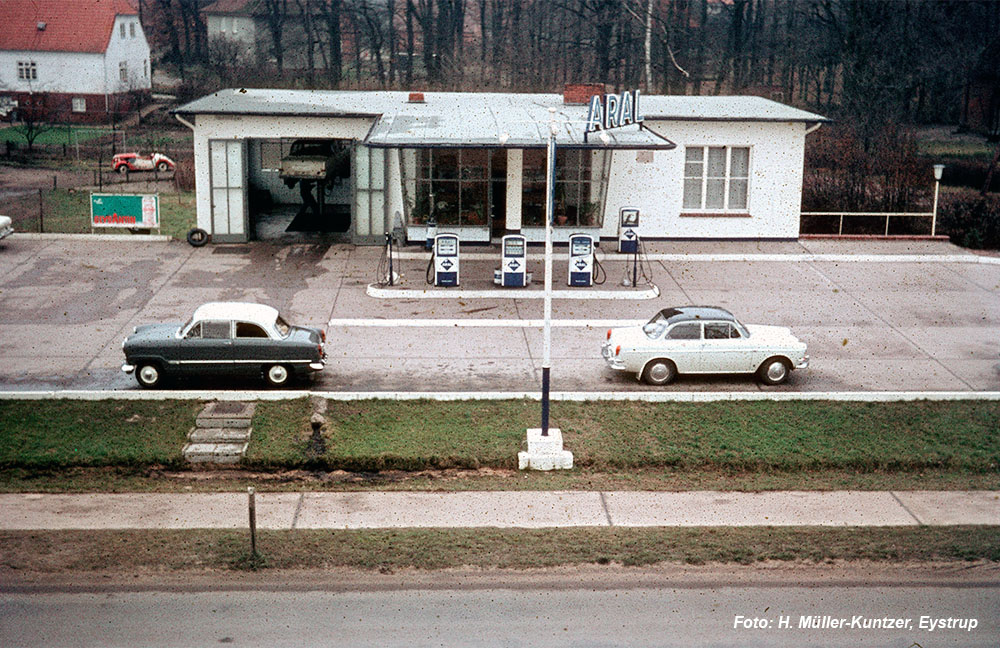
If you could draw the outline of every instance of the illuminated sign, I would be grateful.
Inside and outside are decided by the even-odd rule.
[[[633,91],[623,91],[620,95],[616,94],[596,95],[591,98],[589,106],[587,122],[585,132],[588,133],[600,130],[607,130],[634,124],[641,124],[643,117],[640,110],[640,91],[637,89]]]

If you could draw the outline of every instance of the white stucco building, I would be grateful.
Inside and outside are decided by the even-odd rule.
[[[106,121],[110,114],[130,110],[141,95],[151,90],[150,49],[140,24],[136,6],[128,0],[1,0],[0,6],[0,95],[18,101],[22,111],[34,107],[36,118],[63,121]]]
[[[456,232],[464,242],[490,242],[509,232],[523,233],[531,242],[544,239],[545,150],[550,124],[554,124],[557,152],[555,192],[556,242],[577,231],[609,239],[617,237],[619,209],[628,206],[640,209],[639,234],[645,239],[794,239],[798,237],[805,137],[827,118],[758,97],[641,96],[636,123],[587,133],[589,86],[568,86],[565,94],[438,93],[224,89],[176,109],[175,115],[193,129],[198,201],[198,225],[219,242],[251,240],[261,235],[262,224],[285,204],[294,210],[304,199],[277,176],[280,162],[295,140],[326,140],[351,151],[350,177],[323,185],[324,217],[310,219],[316,231],[338,231],[354,243],[381,243],[386,230],[402,224],[410,241],[423,241],[430,219],[439,233]]]

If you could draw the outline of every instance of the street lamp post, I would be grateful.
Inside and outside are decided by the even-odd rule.
[[[554,189],[556,154],[554,109],[550,109],[550,121],[547,142],[547,166],[545,223],[545,253],[544,288],[544,310],[542,381],[541,436],[548,437],[549,431],[549,407],[550,385],[551,351],[552,263],[552,246],[554,210]]]
[[[935,185],[932,214],[932,226],[931,237],[935,236],[936,232],[936,221],[938,209],[939,188],[941,179],[943,174],[944,164],[935,164],[933,166],[935,181]]]

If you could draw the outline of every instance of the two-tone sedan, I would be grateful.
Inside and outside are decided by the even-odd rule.
[[[765,384],[776,385],[786,381],[792,369],[805,369],[809,362],[806,346],[785,327],[758,325],[744,325],[725,309],[707,306],[685,306],[661,310],[644,325],[610,329],[602,346],[602,355],[611,368],[635,373],[638,378],[652,385],[665,385],[681,374],[754,373]]]
[[[127,373],[134,373],[140,386],[150,388],[160,387],[167,377],[189,375],[244,376],[261,377],[274,387],[286,386],[293,377],[309,376],[325,367],[325,333],[321,329],[289,325],[273,307],[259,304],[232,302],[212,302],[198,307],[189,321],[183,324],[153,324],[136,327],[123,343],[125,358],[122,370]]]

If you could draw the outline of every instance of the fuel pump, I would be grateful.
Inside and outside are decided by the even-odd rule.
[[[589,287],[593,285],[596,272],[594,253],[594,239],[591,235],[576,233],[569,236],[568,286],[574,286]]]
[[[459,237],[454,234],[439,234],[434,237],[431,260],[428,266],[427,283],[431,283],[435,286],[459,286]]]
[[[501,267],[494,272],[494,283],[506,287],[524,287],[531,283],[531,274],[527,272],[527,260],[526,253],[527,247],[526,238],[521,235],[514,234],[503,236],[501,243]]]
[[[638,241],[639,209],[632,207],[622,207],[620,210],[618,240],[618,253],[633,254],[638,253]]]

